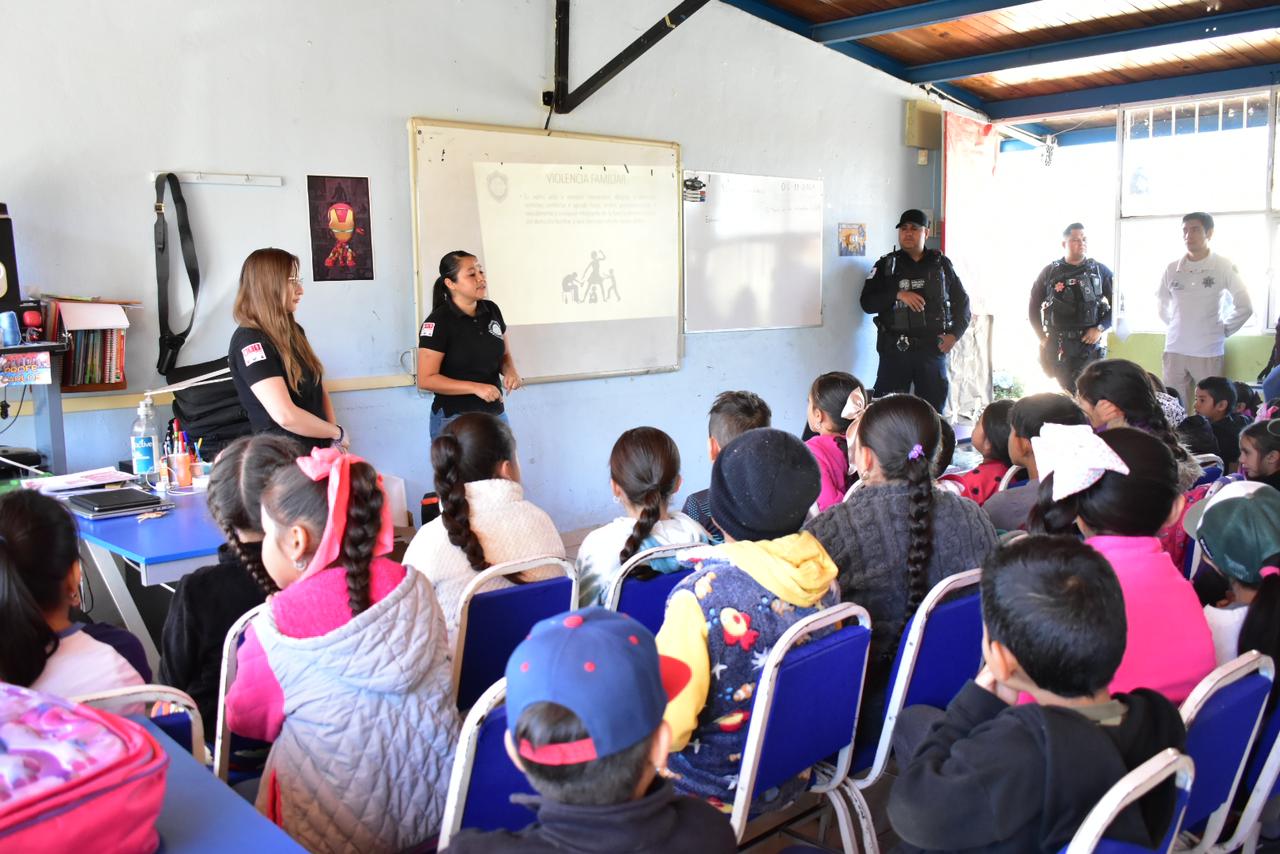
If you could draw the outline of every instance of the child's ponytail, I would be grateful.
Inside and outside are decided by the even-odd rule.
[[[0,618],[4,639],[0,646],[0,681],[28,687],[38,679],[48,660],[58,648],[59,640],[46,621],[45,614],[66,606],[64,586],[78,559],[77,525],[66,509],[55,500],[32,490],[17,490],[0,498]]]
[[[928,568],[933,558],[933,512],[934,504],[932,463],[941,441],[939,417],[928,403],[913,395],[893,394],[873,401],[862,416],[856,435],[858,443],[872,451],[885,478],[892,481],[905,481],[908,485],[908,596],[906,617],[910,618],[929,590]]]
[[[624,432],[615,443],[610,456],[610,477],[626,497],[631,506],[639,510],[638,518],[619,555],[619,563],[624,563],[640,551],[641,545],[659,521],[663,510],[679,487],[681,462],[678,447],[668,434],[654,427],[639,427]]]
[[[481,571],[489,567],[483,548],[470,524],[470,510],[465,488],[467,483],[495,478],[500,464],[515,461],[515,440],[506,423],[492,415],[477,412],[464,414],[448,424],[432,443],[431,454],[436,490],[440,500],[441,519],[450,543],[461,550],[474,570]]]
[[[346,572],[349,605],[353,616],[367,610],[370,604],[370,568],[381,527],[385,496],[378,482],[378,473],[369,463],[355,461],[350,465],[348,512],[341,550]]]

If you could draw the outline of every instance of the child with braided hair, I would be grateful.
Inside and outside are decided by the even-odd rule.
[[[476,573],[500,563],[546,555],[564,557],[564,544],[552,520],[545,512],[524,498],[514,436],[506,421],[485,412],[464,413],[445,427],[432,443],[431,456],[441,515],[422,527],[414,537],[405,554],[403,563],[424,573],[434,587],[445,618],[450,649],[455,646],[463,592]],[[496,579],[482,588],[487,591],[560,575],[557,569],[550,567],[525,572],[511,579]]]
[[[912,395],[895,394],[873,400],[859,420],[851,455],[864,486],[804,526],[821,542],[838,568],[842,599],[857,603],[868,610],[873,624],[863,707],[872,711],[859,721],[858,743],[874,743],[879,737],[884,697],[897,644],[906,624],[930,588],[948,576],[980,566],[997,544],[996,532],[982,510],[973,502],[934,486],[932,463],[940,442],[940,426],[935,411],[926,401]]]
[[[603,605],[606,591],[623,564],[639,552],[659,545],[709,542],[709,536],[703,527],[682,512],[671,512],[669,503],[682,484],[679,449],[669,435],[655,427],[638,427],[624,432],[614,444],[610,457],[610,485],[615,499],[627,513],[584,537],[577,556],[579,583],[579,606]],[[674,558],[661,558],[648,564],[653,570],[663,573],[675,571],[679,566]]]
[[[213,462],[207,498],[210,513],[228,541],[218,549],[218,564],[200,568],[178,581],[161,636],[160,681],[183,690],[195,699],[206,722],[216,720],[223,642],[232,624],[253,607],[262,604],[266,596],[279,590],[261,563],[261,493],[276,470],[292,464],[304,452],[300,444],[282,435],[263,434],[239,439],[223,450]]]
[[[343,851],[396,852],[419,845],[439,830],[449,769],[459,724],[450,689],[451,669],[442,614],[428,579],[385,557],[393,546],[390,512],[377,471],[362,459],[325,447],[275,471],[262,494],[262,564],[280,590],[250,625],[238,654],[238,674],[227,699],[227,720],[232,732],[273,742],[257,798],[257,807],[311,852]]]

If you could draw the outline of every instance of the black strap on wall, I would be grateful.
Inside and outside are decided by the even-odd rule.
[[[156,220],[154,231],[158,296],[158,315],[160,335],[157,372],[164,377],[176,366],[179,353],[193,326],[200,285],[199,267],[185,203],[177,176],[171,173],[161,173],[156,176]],[[185,329],[175,334],[169,326],[169,274],[168,239],[164,208],[164,194],[166,182],[176,211],[180,246],[193,296],[191,315]]]

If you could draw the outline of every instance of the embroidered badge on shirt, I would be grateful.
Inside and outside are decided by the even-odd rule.
[[[1202,284],[1205,288],[1209,288],[1213,286],[1216,282],[1213,276],[1209,275],[1204,277]]]
[[[430,322],[424,322],[420,331],[420,336],[425,337],[432,337],[436,323]]]
[[[242,355],[245,365],[249,366],[255,363],[267,359],[262,343],[255,343],[242,348]]]
[[[501,327],[497,321],[493,319],[489,326],[490,333],[496,337],[501,338],[503,334]]]

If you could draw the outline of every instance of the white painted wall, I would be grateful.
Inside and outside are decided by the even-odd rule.
[[[221,355],[233,325],[229,313],[240,263],[250,249],[276,244],[302,255],[307,269],[306,174],[367,175],[370,179],[377,279],[371,283],[310,285],[299,314],[332,378],[399,373],[398,353],[416,343],[406,118],[420,116],[523,126],[542,126],[541,91],[551,86],[553,0],[380,0],[370,3],[225,1],[200,7],[149,0],[128,5],[50,0],[7,8],[0,44],[5,70],[0,80],[0,196],[14,215],[23,288],[144,299],[128,341],[131,391],[154,383],[155,340],[151,170],[171,169],[282,175],[281,190],[196,186],[187,190],[207,291],[184,363]],[[717,391],[749,387],[769,400],[779,426],[800,429],[808,384],[819,372],[841,368],[874,379],[873,329],[855,301],[868,266],[892,244],[894,218],[906,206],[938,207],[930,172],[902,142],[902,100],[915,94],[910,87],[734,9],[712,2],[572,114],[551,118],[555,129],[678,141],[687,169],[820,177],[826,182],[823,328],[689,336],[679,373],[528,387],[514,395],[508,407],[521,447],[527,491],[567,531],[611,516],[607,452],[621,430],[645,422],[668,430],[683,450],[686,483],[694,490],[708,481],[705,412]],[[408,479],[411,495],[430,487],[426,440],[429,401],[408,388],[338,394],[334,403],[360,454]],[[666,12],[673,0],[579,0],[574,3],[572,84],[580,81]],[[77,468],[122,458],[131,412],[110,411],[68,415],[69,464]],[[834,231],[836,221],[869,222],[869,260],[837,258]],[[29,419],[21,419],[0,443],[32,444]]]

